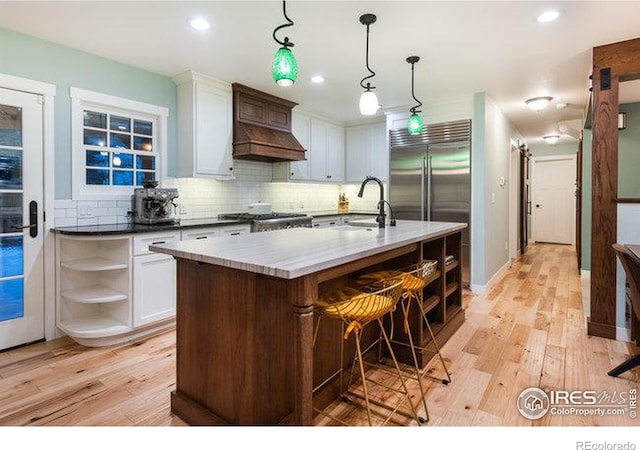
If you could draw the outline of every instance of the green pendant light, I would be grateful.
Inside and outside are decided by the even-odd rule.
[[[276,36],[276,32],[283,28],[294,25],[294,22],[286,15],[286,1],[283,1],[283,14],[288,23],[276,27],[273,32],[273,37],[276,42],[282,46],[274,55],[272,66],[272,72],[273,80],[280,86],[290,86],[294,84],[296,80],[298,71],[297,67],[297,63],[293,54],[290,48],[295,45],[289,41],[289,37],[284,37],[284,41],[280,41]]]
[[[411,66],[411,91],[413,99],[419,104],[410,108],[411,115],[409,118],[407,126],[408,133],[411,135],[421,134],[423,129],[423,122],[419,114],[421,111],[416,109],[421,107],[422,103],[415,97],[414,90],[414,65],[421,59],[417,56],[409,56],[406,60]]]

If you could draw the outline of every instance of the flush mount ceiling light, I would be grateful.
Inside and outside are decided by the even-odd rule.
[[[543,138],[547,144],[555,144],[560,138],[560,136],[558,135],[547,135],[549,136],[544,136]]]
[[[411,66],[411,93],[413,98],[418,104],[410,108],[411,115],[408,120],[407,128],[410,135],[416,135],[422,133],[423,127],[423,122],[421,118],[418,113],[421,113],[422,111],[416,109],[421,107],[422,103],[415,97],[414,90],[414,65],[421,59],[417,56],[409,56],[406,60]]]
[[[206,30],[210,28],[210,23],[209,25],[208,21],[201,17],[196,17],[195,18],[191,18],[188,22],[190,26],[196,30],[201,31],[202,31]]]
[[[538,16],[537,21],[541,23],[546,23],[551,22],[555,20],[559,17],[560,13],[554,10],[550,10],[545,12]]]
[[[272,76],[274,81],[280,86],[292,86],[296,80],[298,70],[296,60],[290,48],[295,45],[286,36],[282,42],[276,37],[276,33],[281,29],[295,25],[294,22],[286,15],[286,1],[283,1],[283,14],[288,23],[283,24],[275,28],[273,32],[273,39],[282,46],[274,56],[272,64]]]
[[[316,84],[319,84],[324,82],[325,81],[325,77],[321,75],[315,75],[311,77],[311,81]]]
[[[547,107],[553,98],[551,97],[535,97],[537,98],[532,98],[525,101],[525,102],[529,108],[537,112],[538,112]]]
[[[359,22],[366,26],[366,67],[370,74],[362,79],[360,82],[361,87],[366,90],[361,95],[359,106],[361,115],[375,115],[380,106],[376,95],[372,90],[376,88],[370,85],[370,82],[364,83],[366,80],[375,76],[375,72],[369,67],[369,29],[370,25],[376,22],[377,18],[374,14],[365,14],[359,17]]]

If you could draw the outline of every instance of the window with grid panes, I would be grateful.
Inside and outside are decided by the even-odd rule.
[[[166,127],[167,110],[164,108],[110,96],[74,89],[73,117],[74,149],[73,166],[74,176],[73,197],[78,199],[95,197],[102,198],[130,196],[135,187],[141,187],[144,181],[160,180],[161,155],[164,151],[161,127]]]
[[[154,121],[137,119],[129,116],[118,115],[93,109],[87,108],[83,110],[83,145],[85,153],[85,185],[120,186],[142,186],[143,181],[156,180],[156,161],[157,155],[154,151]]]

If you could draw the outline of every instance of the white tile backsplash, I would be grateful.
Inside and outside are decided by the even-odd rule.
[[[249,204],[256,202],[271,203],[274,211],[283,212],[310,213],[316,211],[337,211],[339,195],[344,192],[349,200],[350,210],[363,211],[374,211],[380,194],[377,185],[367,185],[362,200],[356,196],[360,185],[349,184],[299,183],[272,182],[272,164],[259,162],[234,160],[234,173],[235,179],[223,181],[209,179],[183,178],[172,180],[172,186],[177,187],[180,195],[176,202],[187,212],[179,217],[186,219],[195,219],[215,217],[222,213],[245,212]],[[123,200],[113,201],[87,201],[55,200],[55,227],[66,226],[124,223],[128,220],[127,213],[131,208],[131,202]]]

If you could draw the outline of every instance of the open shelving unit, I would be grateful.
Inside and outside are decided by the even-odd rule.
[[[57,282],[57,327],[80,343],[84,340],[93,340],[126,333],[132,330],[131,273],[131,245],[129,236],[82,237],[60,236],[57,240],[57,251],[56,255],[59,269],[56,274]]]

